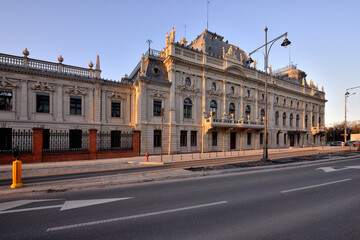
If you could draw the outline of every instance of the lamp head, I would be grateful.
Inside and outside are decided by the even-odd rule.
[[[291,44],[291,41],[288,40],[286,36],[282,44],[280,45],[285,47]]]
[[[247,64],[250,64],[254,62],[254,61],[249,55],[248,61],[247,59]]]

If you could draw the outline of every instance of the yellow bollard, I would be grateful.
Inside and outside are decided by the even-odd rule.
[[[23,187],[23,185],[21,181],[21,175],[22,171],[21,166],[22,168],[22,162],[18,160],[15,160],[13,163],[13,185],[12,183],[11,188],[18,188]]]

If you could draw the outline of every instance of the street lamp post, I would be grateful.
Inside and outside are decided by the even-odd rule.
[[[251,54],[255,53],[256,52],[260,49],[264,47],[265,47],[265,56],[264,54],[265,61],[264,66],[265,64],[265,97],[264,95],[265,101],[265,117],[264,128],[265,134],[264,132],[265,142],[265,146],[263,150],[263,156],[262,160],[265,161],[269,161],[268,154],[268,146],[267,125],[268,123],[267,118],[267,111],[268,113],[267,104],[267,78],[268,60],[268,56],[271,49],[271,48],[275,42],[283,37],[285,37],[284,42],[280,45],[285,47],[291,44],[291,43],[287,38],[287,32],[276,38],[268,42],[267,39],[267,33],[268,29],[269,28],[265,27],[265,44],[251,52],[249,55],[249,59],[248,59],[247,63],[252,63],[253,61],[251,58]],[[269,44],[271,44],[269,48],[268,50],[268,47]]]
[[[345,98],[345,114],[344,131],[344,146],[345,146],[347,139],[347,98],[352,95],[357,94],[355,93],[350,94],[349,91],[350,90],[358,88],[360,88],[360,86],[356,86],[358,87],[354,87],[346,89]]]

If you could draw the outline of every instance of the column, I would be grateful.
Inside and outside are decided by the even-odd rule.
[[[23,81],[22,83],[21,81],[21,98],[20,96],[21,101],[19,105],[21,109],[20,118],[22,120],[28,120],[28,90],[27,81]]]

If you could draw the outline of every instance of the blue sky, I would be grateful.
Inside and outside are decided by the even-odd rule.
[[[100,55],[102,77],[117,80],[131,72],[140,59],[142,53],[147,51],[146,41],[149,37],[153,41],[152,48],[160,50],[165,46],[165,34],[175,27],[177,41],[184,37],[186,24],[186,37],[189,42],[206,29],[206,0],[163,1],[159,0],[147,1],[79,1],[64,0],[60,1],[22,1],[14,0],[10,1],[0,0],[2,13],[0,17],[1,25],[0,52],[19,56],[24,48],[28,48],[31,58],[57,62],[57,58],[61,53],[65,64],[87,67],[91,59],[95,64],[96,54]],[[276,0],[272,1],[242,1],[210,0],[209,9],[209,30],[219,34],[248,53],[264,43],[264,26],[268,27],[268,39],[272,39],[286,32],[292,44],[290,48],[284,48],[280,46],[281,41],[273,46],[269,58],[269,64],[274,69],[280,68],[289,64],[289,53],[292,62],[307,73],[307,79],[319,84],[319,88],[324,85],[328,101],[326,105],[326,125],[344,120],[344,89],[360,85],[360,79],[358,62],[360,54],[359,1],[317,1],[313,0],[291,1]],[[348,120],[359,120],[360,89],[354,90],[356,94],[350,97],[348,103]],[[259,62],[258,67],[263,69],[263,55],[258,53],[253,55]]]

